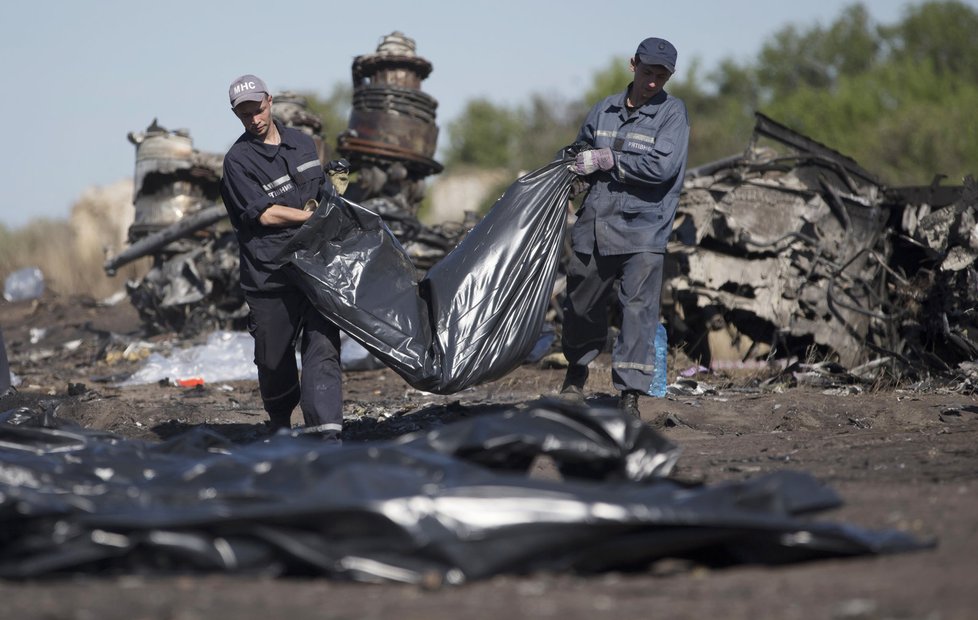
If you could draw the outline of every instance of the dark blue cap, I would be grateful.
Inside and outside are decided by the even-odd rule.
[[[641,62],[648,65],[662,65],[671,73],[675,73],[675,66],[677,58],[677,50],[669,41],[660,38],[650,37],[641,42],[636,51],[636,55]]]

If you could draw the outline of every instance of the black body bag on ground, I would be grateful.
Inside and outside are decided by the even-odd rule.
[[[520,364],[532,350],[542,327],[561,256],[570,185],[575,175],[567,169],[570,159],[558,160],[517,180],[455,249],[433,266],[419,282],[411,259],[378,214],[332,193],[298,232],[281,257],[299,271],[299,283],[318,310],[417,389],[446,394],[501,377]]]
[[[11,387],[11,376],[5,348],[2,330],[0,330],[0,396],[6,393]]]
[[[503,574],[524,575],[537,571],[591,574],[609,571],[648,571],[656,561],[673,558],[716,569],[744,563],[766,565],[927,549],[935,544],[896,530],[874,530],[812,518],[815,513],[841,506],[841,497],[812,476],[798,471],[772,471],[748,479],[694,487],[666,478],[679,458],[680,448],[637,419],[616,408],[599,409],[552,399],[479,415],[386,442],[328,444],[315,437],[282,432],[266,440],[236,446],[204,424],[160,444],[129,440],[101,431],[82,429],[45,411],[15,410],[0,414],[0,516],[0,579],[24,579],[75,574],[138,575],[221,572],[269,576],[320,576],[361,581],[458,584]],[[531,477],[534,461],[547,455],[561,473],[560,480]]]

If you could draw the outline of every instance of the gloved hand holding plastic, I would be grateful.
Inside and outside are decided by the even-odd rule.
[[[615,161],[613,153],[610,148],[600,148],[602,149],[584,150],[578,153],[570,166],[570,170],[578,175],[585,176],[590,174],[599,170],[606,171],[611,169],[615,166]]]
[[[453,251],[435,264],[419,282],[409,256],[378,215],[333,193],[294,237],[283,257],[299,271],[297,279],[316,308],[413,386],[429,392],[450,393],[506,375],[526,358],[540,333],[561,256],[567,204],[573,174],[568,170],[569,157],[552,163],[517,180]]]

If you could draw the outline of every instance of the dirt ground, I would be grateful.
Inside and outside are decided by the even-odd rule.
[[[661,561],[642,574],[506,576],[460,586],[432,590],[414,586],[340,583],[319,579],[271,579],[217,575],[206,577],[97,577],[0,583],[0,618],[135,620],[147,619],[192,620],[220,617],[244,620],[293,617],[438,619],[477,618],[793,618],[954,620],[978,616],[978,396],[947,382],[943,387],[879,390],[840,385],[758,390],[749,379],[713,375],[700,378],[717,390],[641,401],[642,419],[684,449],[675,475],[708,483],[750,477],[784,468],[811,472],[841,494],[846,506],[818,518],[873,528],[895,528],[938,543],[932,550],[886,556],[812,562],[775,567],[738,566],[718,571]],[[128,341],[140,338],[137,314],[126,302],[105,307],[88,298],[47,295],[41,300],[0,304],[0,321],[13,371],[22,381],[15,392],[0,399],[0,413],[21,407],[55,409],[58,416],[129,438],[160,440],[203,424],[241,443],[260,438],[264,416],[253,380],[189,387],[156,384],[119,388],[113,382],[139,365],[139,360],[117,359]],[[487,404],[518,404],[556,392],[563,370],[527,364],[500,380],[445,397],[418,392],[387,369],[345,373],[345,442],[384,439],[475,414]],[[600,357],[592,375],[593,402],[611,402],[608,360]],[[146,339],[162,347],[166,338]]]

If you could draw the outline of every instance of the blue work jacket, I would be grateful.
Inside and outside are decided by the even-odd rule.
[[[572,248],[577,252],[589,254],[596,248],[600,255],[615,255],[647,251],[664,252],[671,232],[686,169],[689,133],[689,125],[685,103],[663,91],[629,115],[626,107],[627,90],[600,101],[590,110],[576,140],[598,148],[611,148],[616,164],[610,171],[599,171],[590,176],[591,184],[571,232]]]
[[[275,204],[302,209],[309,199],[319,198],[325,176],[315,144],[311,137],[297,129],[286,127],[275,120],[281,139],[281,144],[267,145],[247,132],[243,133],[225,155],[221,191],[224,204],[239,241],[241,288],[247,291],[275,291],[288,285],[274,260],[300,227],[269,227],[261,224],[259,218],[268,207]]]

